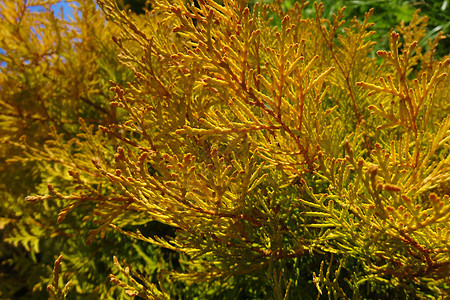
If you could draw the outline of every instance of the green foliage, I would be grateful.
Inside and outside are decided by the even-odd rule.
[[[350,18],[354,16],[362,21],[365,12],[372,8],[374,9],[374,14],[371,19],[374,24],[372,29],[377,32],[372,39],[377,41],[378,45],[376,46],[377,50],[388,48],[388,33],[394,29],[402,22],[409,23],[415,11],[420,10],[422,14],[427,16],[428,22],[426,26],[427,30],[427,37],[421,41],[421,46],[427,46],[427,38],[434,40],[441,31],[447,38],[441,41],[436,49],[436,55],[439,57],[447,56],[450,43],[450,39],[448,37],[450,33],[450,4],[448,0],[419,1],[407,0],[396,1],[388,0],[370,0],[366,1],[354,0],[322,0],[325,8],[324,14],[328,19],[340,8],[344,6],[346,7],[345,15]],[[308,16],[314,16],[314,10],[311,8],[306,10]],[[289,3],[294,1],[286,1]]]
[[[74,21],[56,17],[50,10],[51,1],[1,1],[2,58],[1,103],[3,183],[1,211],[2,259],[0,297],[30,297],[32,285],[34,298],[44,297],[45,285],[53,298],[121,299],[128,296],[149,299],[224,299],[399,298],[449,297],[450,169],[449,58],[435,56],[442,32],[428,40],[427,19],[416,13],[387,35],[386,48],[376,52],[378,59],[373,57],[376,37],[371,20],[375,10],[368,10],[363,19],[346,21],[344,8],[331,15],[322,4],[283,2],[250,4],[244,1],[200,1],[196,5],[182,1],[153,0],[151,12],[141,16],[121,11],[114,0],[100,0],[101,14],[90,0],[75,7]],[[11,287],[12,278],[26,278],[22,286]]]

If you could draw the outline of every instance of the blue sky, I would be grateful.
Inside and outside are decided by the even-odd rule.
[[[66,18],[70,15],[71,15],[73,10],[72,9],[69,5],[69,3],[64,0],[60,0],[60,2],[52,6],[53,12],[54,10],[57,15],[60,13],[62,7],[64,14],[64,15]],[[0,67],[5,67],[6,65],[6,63],[2,61],[0,63]],[[4,50],[0,48],[0,54],[5,54],[5,52]],[[29,8],[38,10],[41,8],[37,7]]]
[[[59,13],[62,7],[65,16],[67,16],[71,14],[72,13],[72,9],[71,8],[67,2],[63,0],[61,0],[60,3],[53,5],[52,4],[52,9],[57,13]]]
[[[73,2],[69,0],[70,1],[64,0],[59,0],[59,2],[57,4],[53,4],[51,7],[52,11],[53,10],[58,16],[62,7],[63,11],[63,12],[65,16],[70,16],[73,10],[70,6],[69,3]],[[32,11],[38,11],[42,9],[42,7],[36,6],[31,6],[30,9]]]
[[[70,6],[69,3],[79,6],[78,1],[63,0],[59,0],[59,3],[52,5],[52,9],[58,16],[62,7],[64,14],[66,18],[72,14],[73,10]],[[98,4],[96,4],[97,9],[98,8]]]
[[[72,1],[60,0],[58,1],[60,2],[51,6],[52,10],[58,15],[60,12],[62,7],[65,16],[67,16],[71,14],[72,13],[72,9],[69,5],[69,1],[70,2]],[[31,6],[30,9],[32,11],[38,11],[42,9],[42,7],[36,6]]]

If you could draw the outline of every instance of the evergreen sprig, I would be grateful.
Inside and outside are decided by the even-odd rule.
[[[449,192],[450,156],[450,119],[448,115],[449,58],[435,59],[433,53],[440,35],[424,50],[426,19],[414,15],[409,25],[402,24],[389,34],[389,49],[377,51],[380,61],[370,56],[374,44],[370,9],[361,22],[354,18],[347,24],[343,8],[329,20],[323,17],[324,5],[314,4],[315,18],[301,16],[309,3],[302,1],[288,8],[280,1],[250,5],[245,1],[225,0],[221,2],[204,0],[194,4],[182,1],[154,0],[151,11],[139,16],[121,11],[113,0],[100,0],[99,4],[114,30],[112,39],[120,52],[118,61],[134,76],[128,80],[111,79],[111,107],[100,106],[84,101],[103,113],[107,121],[89,121],[84,115],[67,115],[70,120],[79,117],[74,135],[48,114],[50,136],[44,145],[8,137],[6,145],[18,147],[22,152],[10,162],[40,162],[44,167],[57,165],[67,172],[48,184],[49,193],[27,197],[28,202],[64,205],[57,217],[58,223],[89,227],[83,236],[87,245],[109,243],[115,245],[114,264],[119,271],[109,277],[115,288],[123,288],[128,296],[155,299],[186,296],[297,299],[306,291],[309,296],[336,298],[377,298],[387,294],[398,297],[448,297],[450,203]],[[156,223],[169,229],[155,232]],[[133,257],[132,243],[136,243],[137,257]],[[55,279],[53,294],[60,295]],[[98,95],[94,88],[88,95]],[[147,254],[146,247],[157,257]]]

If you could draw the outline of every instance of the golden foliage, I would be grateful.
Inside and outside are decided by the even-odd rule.
[[[390,49],[376,52],[384,60],[380,63],[370,56],[373,45],[370,18],[374,11],[369,11],[361,22],[354,18],[347,26],[342,9],[329,20],[322,18],[323,6],[315,3],[316,18],[304,18],[301,13],[307,4],[303,1],[286,10],[281,3],[248,5],[245,1],[226,0],[220,3],[212,0],[199,1],[198,6],[180,1],[155,0],[145,17],[137,17],[119,10],[111,0],[99,0],[100,5],[109,19],[121,29],[114,41],[121,50],[120,61],[135,74],[135,80],[124,85],[113,79],[111,90],[116,94],[110,105],[127,114],[123,122],[115,119],[97,128],[80,123],[84,132],[69,144],[77,150],[71,153],[56,130],[45,149],[28,148],[30,156],[60,162],[70,168],[77,192],[66,194],[50,189],[51,196],[65,200],[66,207],[60,214],[60,222],[72,209],[89,202],[97,203],[91,217],[99,227],[89,233],[88,244],[99,234],[104,236],[111,228],[132,238],[183,253],[189,268],[184,272],[172,272],[170,276],[189,282],[209,281],[247,274],[268,273],[277,297],[297,294],[303,284],[286,275],[288,263],[316,255],[333,255],[341,261],[335,273],[336,281],[343,267],[352,278],[350,285],[355,296],[366,281],[404,288],[409,293],[417,293],[424,287],[437,295],[448,296],[450,207],[449,188],[450,171],[449,144],[450,123],[448,97],[450,59],[434,60],[433,51],[440,36],[425,49],[419,47],[426,21],[416,15],[408,26],[404,24],[390,34]],[[149,237],[124,229],[124,225],[156,221],[178,228],[176,237]],[[342,297],[352,297],[330,277],[332,257],[327,274],[323,276],[323,263],[313,281],[321,294],[323,287]],[[112,276],[114,283],[127,288],[134,295],[151,298],[140,282],[135,289]],[[344,264],[349,260],[358,260],[358,272]],[[40,201],[50,196],[32,196],[27,200]],[[148,282],[149,291],[156,288]]]

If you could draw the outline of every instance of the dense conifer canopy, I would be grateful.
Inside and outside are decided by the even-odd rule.
[[[438,47],[445,34],[427,27],[429,19],[416,11],[392,30],[376,34],[377,10],[368,8],[363,17],[348,17],[356,8],[332,10],[322,4],[287,1],[186,1],[154,0],[147,13],[140,13],[138,2],[105,0],[72,1],[73,16],[63,16],[51,10],[56,1],[38,0],[0,1],[0,92],[0,197],[0,298],[123,299],[136,296],[146,299],[320,299],[445,298],[450,296],[450,236],[450,89],[450,57]],[[120,9],[127,6],[137,13]]]

